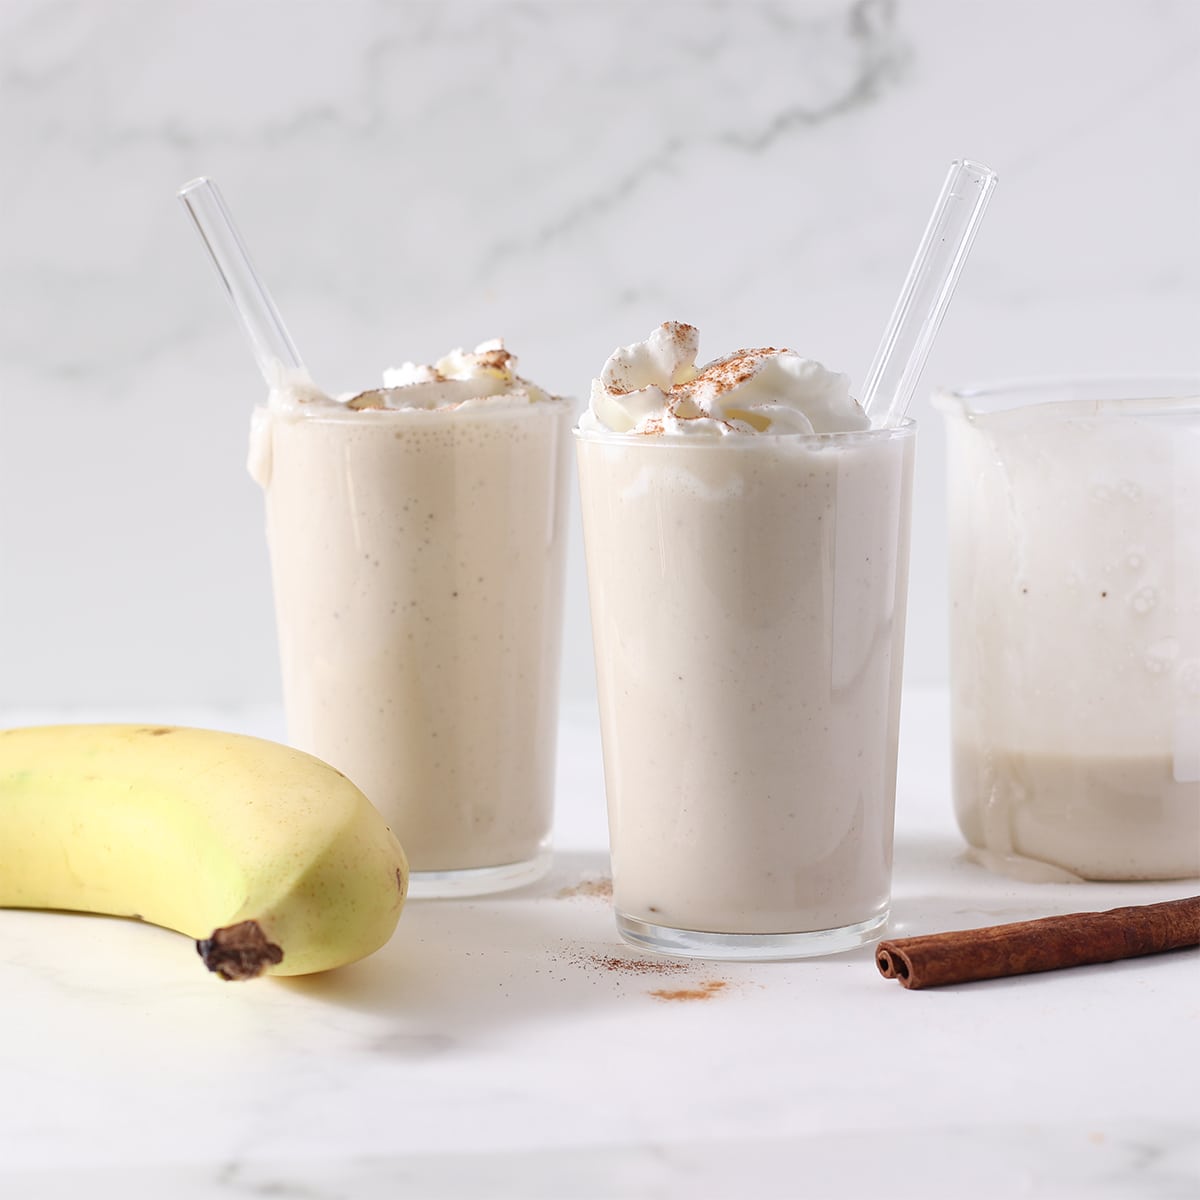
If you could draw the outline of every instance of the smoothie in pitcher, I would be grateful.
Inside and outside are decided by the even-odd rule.
[[[953,786],[957,819],[975,857],[994,870],[1032,880],[1180,878],[1200,874],[1200,522],[1200,381],[1114,380],[1034,383],[943,394],[936,400],[947,421],[949,476]]]

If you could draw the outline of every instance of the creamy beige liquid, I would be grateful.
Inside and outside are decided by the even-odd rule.
[[[617,912],[654,925],[718,933],[788,933],[840,928],[881,917],[889,901],[913,439],[893,432],[822,439],[799,436],[674,439],[580,434],[577,443],[601,715]]]
[[[1042,754],[990,748],[986,751],[957,743],[952,754],[957,818],[969,843],[986,855],[985,864],[1000,872],[1048,881],[1076,877],[1113,880],[1189,877],[1200,872],[1200,784],[1175,780],[1172,757]]]
[[[986,866],[1024,879],[1157,879],[1200,875],[1200,526],[1194,518],[1200,498],[1200,421],[1197,410],[1132,401],[1039,403],[968,417],[948,400],[951,638],[955,810],[962,832]]]
[[[443,871],[525,862],[547,844],[551,827],[560,645],[568,405],[551,400],[453,409],[271,414],[267,425],[266,504],[289,740],[345,771],[381,810],[403,844],[414,872]]]

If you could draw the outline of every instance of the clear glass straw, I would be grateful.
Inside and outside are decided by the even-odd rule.
[[[277,386],[281,373],[308,376],[304,366],[270,295],[254,268],[229,211],[215,183],[203,176],[185,184],[177,194],[193,220],[211,256],[235,311],[249,339],[259,368],[269,386]]]
[[[982,165],[962,159],[952,164],[883,337],[870,368],[860,399],[874,427],[886,427],[896,425],[903,417],[922,372],[998,177],[993,171]]]

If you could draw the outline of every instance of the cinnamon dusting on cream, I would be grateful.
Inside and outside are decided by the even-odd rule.
[[[848,377],[834,372],[790,349],[767,346],[739,350],[696,368],[700,332],[683,322],[664,322],[643,341],[616,348],[592,385],[590,407],[580,420],[580,430],[648,435],[735,435],[850,432],[870,427],[860,404],[850,395]]]

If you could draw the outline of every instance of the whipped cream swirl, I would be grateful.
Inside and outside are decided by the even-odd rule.
[[[515,374],[516,358],[506,350],[500,338],[479,344],[472,353],[456,348],[430,366],[408,362],[383,372],[383,387],[331,397],[314,384],[307,375],[280,371],[271,387],[267,403],[253,412],[247,465],[250,475],[265,489],[271,476],[272,422],[313,419],[372,419],[371,413],[413,413],[413,420],[437,419],[434,415],[490,407],[512,407],[558,399]]]
[[[868,429],[870,422],[859,403],[850,395],[848,378],[788,349],[764,348],[741,350],[697,368],[695,362],[699,346],[699,330],[682,322],[664,322],[644,341],[615,349],[592,386],[589,407],[580,420],[581,430],[642,435],[697,435],[715,437],[728,435],[829,433]]]
[[[338,410],[362,411],[381,410],[442,410],[499,403],[512,404],[548,400],[550,395],[516,374],[517,358],[505,349],[502,339],[494,339],[479,344],[472,353],[456,348],[430,366],[409,362],[383,371],[383,387],[330,397],[306,378],[284,377],[272,388],[267,405],[272,411],[294,415],[327,415]]]

